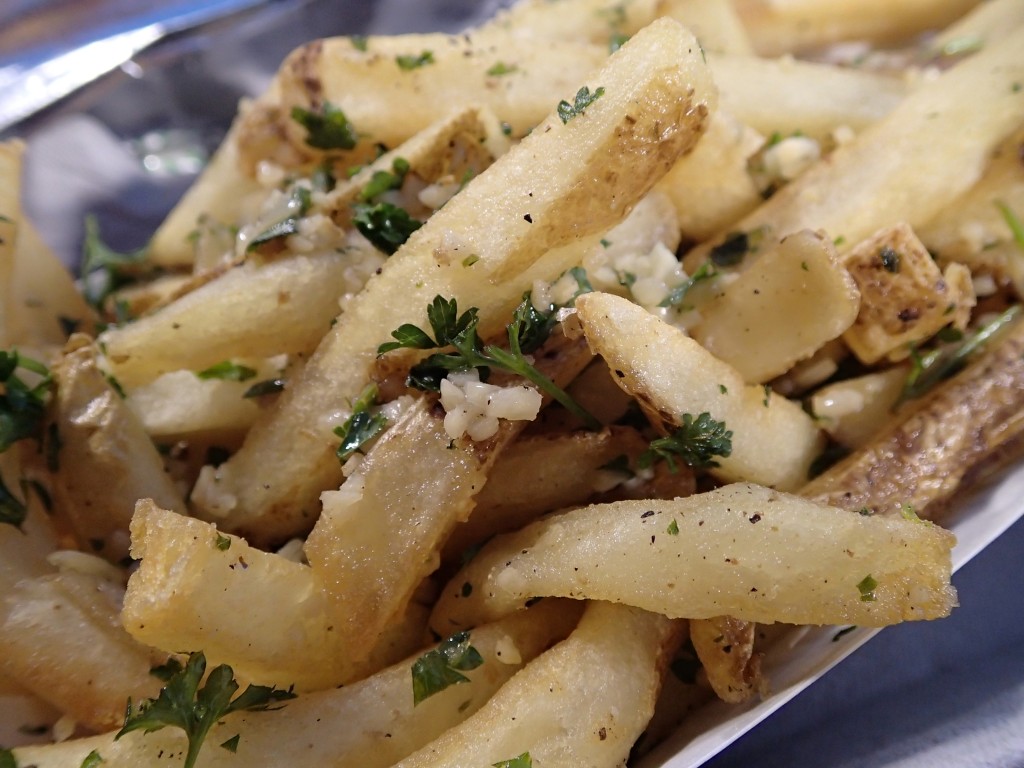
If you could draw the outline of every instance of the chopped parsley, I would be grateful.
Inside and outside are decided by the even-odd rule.
[[[572,119],[580,115],[584,114],[586,109],[605,93],[604,87],[598,87],[592,94],[588,86],[583,86],[578,91],[575,96],[574,100],[571,104],[565,100],[560,101],[557,106],[557,113],[563,124],[567,123]]]
[[[223,551],[230,549],[231,543],[231,539],[228,537],[223,535],[218,532],[214,541],[216,549]]]
[[[84,220],[85,230],[82,255],[81,282],[83,296],[90,305],[101,309],[108,296],[119,288],[146,273],[149,269],[144,262],[149,248],[145,247],[133,251],[119,252],[112,249],[101,240],[98,219],[93,215],[87,215]]]
[[[41,442],[43,424],[47,402],[53,387],[53,382],[49,371],[45,365],[12,349],[8,351],[0,350],[0,383],[5,388],[0,398],[0,454],[10,448],[15,442],[29,438],[35,438]],[[21,369],[41,377],[38,383],[29,386],[17,373]]]
[[[424,50],[418,55],[398,55],[395,59],[399,68],[404,71],[409,71],[417,69],[427,65],[435,63],[433,52],[429,50]]]
[[[0,748],[0,768],[18,768],[16,760],[12,751],[5,748]]]
[[[395,340],[378,346],[378,356],[402,348],[426,350],[453,347],[453,351],[434,353],[412,368],[407,379],[408,386],[427,391],[440,391],[440,381],[450,372],[477,368],[483,381],[493,368],[522,376],[565,407],[592,429],[600,429],[600,422],[525,359],[525,355],[538,348],[546,339],[554,324],[553,315],[538,312],[527,295],[514,311],[512,321],[507,327],[509,350],[493,344],[484,345],[477,335],[478,309],[474,306],[459,316],[456,299],[446,299],[438,295],[427,309],[427,315],[434,337],[415,325],[405,324],[391,332]]]
[[[725,423],[714,420],[708,412],[703,412],[695,418],[690,414],[682,414],[682,424],[669,435],[653,440],[648,448],[638,457],[637,466],[642,469],[649,468],[658,460],[665,460],[672,472],[678,471],[674,459],[681,459],[685,465],[695,468],[715,467],[719,465],[715,457],[728,457],[732,450],[732,432],[726,429]]]
[[[184,668],[180,661],[173,657],[169,657],[166,663],[154,667],[149,670],[149,674],[164,682],[168,682],[175,675],[180,673]]]
[[[0,524],[8,524],[20,529],[27,516],[27,508],[24,502],[18,499],[8,488],[0,477]]]
[[[179,728],[184,731],[188,741],[188,748],[183,767],[193,768],[208,732],[215,723],[231,712],[266,710],[272,705],[295,697],[292,692],[264,686],[250,685],[238,696],[234,696],[239,687],[231,667],[223,664],[213,668],[202,687],[200,683],[206,670],[206,659],[202,651],[190,654],[185,667],[171,677],[155,699],[145,700],[135,707],[129,699],[124,725],[115,736],[115,740],[132,731],[141,730],[147,733],[170,726]]]
[[[1014,322],[1021,314],[1021,305],[1014,305],[964,339],[960,343],[935,349],[923,354],[916,350],[911,351],[911,369],[894,409],[909,400],[923,396],[942,381],[952,376],[963,368],[970,357],[1003,329]]]
[[[350,41],[353,47],[357,50],[365,53],[368,49],[368,38],[363,35],[350,35]]]
[[[363,453],[363,448],[386,428],[388,424],[386,417],[380,412],[371,412],[371,408],[376,402],[378,391],[376,385],[370,384],[362,392],[354,403],[352,415],[340,426],[335,428],[333,432],[341,441],[336,451],[337,458],[343,465],[354,453]]]
[[[380,202],[375,204],[359,203],[353,206],[353,222],[357,229],[376,247],[387,255],[392,255],[405,243],[412,234],[422,226],[423,222],[413,218],[402,208],[387,202]]]
[[[736,232],[729,235],[723,242],[711,249],[709,256],[711,262],[717,267],[731,267],[739,265],[746,255],[756,248],[759,238],[759,233]]]
[[[502,761],[492,764],[492,768],[532,768],[533,764],[529,752],[525,752],[512,759]]]
[[[307,135],[305,141],[311,147],[323,150],[348,150],[355,147],[358,139],[355,129],[345,114],[343,110],[325,101],[320,111],[314,111],[297,106],[292,108],[290,117],[306,129]]]
[[[247,251],[252,251],[266,243],[298,233],[300,219],[308,213],[312,203],[310,190],[303,186],[295,186],[287,204],[289,215],[282,220],[270,226],[255,236],[247,246]]]
[[[242,382],[246,381],[255,377],[257,373],[255,369],[228,361],[223,361],[196,373],[197,377],[202,380],[220,380]]]
[[[618,50],[629,40],[630,36],[623,33],[614,33],[610,36],[608,45],[609,53],[614,53]]]
[[[1016,245],[1019,249],[1024,250],[1024,223],[1009,206],[1003,201],[999,200],[994,203],[999,210],[1004,221],[1010,230],[1011,234]]]
[[[874,592],[879,583],[869,574],[856,585],[859,592],[861,601],[872,602],[876,600]]]
[[[713,263],[709,261],[703,264],[689,277],[681,284],[673,288],[669,294],[659,305],[662,307],[682,307],[685,298],[691,289],[698,284],[716,277],[718,273]]]
[[[438,647],[426,653],[414,662],[411,668],[414,706],[453,685],[470,681],[462,672],[470,671],[482,665],[484,660],[477,650],[470,643],[470,634],[464,631],[456,634],[441,642]]]
[[[369,181],[360,192],[360,199],[364,202],[370,202],[379,195],[391,190],[400,188],[410,168],[409,162],[403,158],[399,157],[392,162],[392,172],[379,170],[374,173]]]
[[[104,761],[100,754],[97,750],[92,750],[82,761],[80,768],[95,768],[104,762]]]
[[[237,734],[220,744],[220,747],[232,753],[236,753],[240,739],[240,734]]]
[[[949,39],[942,47],[939,53],[943,56],[949,57],[978,52],[984,47],[984,40],[976,36],[962,36]]]
[[[515,63],[510,65],[500,61],[489,68],[485,73],[489,76],[503,76],[517,72],[519,68]]]
[[[670,523],[666,530],[669,535],[675,536],[679,535],[679,528],[677,520],[673,519]]]

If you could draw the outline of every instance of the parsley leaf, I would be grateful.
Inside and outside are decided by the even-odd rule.
[[[453,352],[432,354],[410,370],[406,385],[429,391],[439,391],[441,381],[449,372],[479,369],[481,380],[486,380],[492,368],[522,376],[578,417],[591,429],[600,429],[600,422],[525,359],[525,354],[542,344],[553,325],[552,319],[536,310],[527,295],[514,312],[512,321],[507,327],[509,350],[493,344],[483,345],[477,334],[478,309],[474,307],[459,315],[456,300],[436,296],[427,310],[428,320],[434,333],[434,339],[416,325],[404,324],[391,333],[396,340],[378,346],[378,356],[399,348],[426,349],[453,347]]]
[[[525,752],[510,760],[507,760],[492,764],[492,768],[532,768],[533,764],[529,752]]]
[[[18,768],[16,760],[11,750],[4,748],[0,748],[0,768]]]
[[[97,750],[93,750],[82,761],[80,768],[95,768],[104,762],[103,758]]]
[[[396,62],[400,69],[404,71],[410,71],[422,67],[426,65],[435,63],[433,52],[429,50],[424,50],[418,55],[400,55],[396,56]]]
[[[212,669],[203,687],[198,687],[206,670],[206,656],[201,652],[191,653],[184,668],[170,678],[156,699],[143,700],[136,708],[129,699],[124,725],[115,736],[115,740],[132,731],[143,730],[146,734],[169,726],[179,728],[185,732],[189,744],[183,768],[193,768],[206,736],[216,722],[231,712],[247,710],[266,710],[274,703],[294,698],[294,693],[265,686],[249,685],[242,693],[232,699],[239,687],[230,666],[222,664]]]
[[[588,107],[604,94],[605,90],[603,86],[597,88],[592,94],[588,86],[582,86],[576,94],[572,104],[565,100],[560,101],[557,107],[557,113],[564,125],[572,119],[585,113],[586,108]]]
[[[341,425],[332,431],[341,441],[335,453],[338,459],[343,465],[354,453],[363,453],[363,447],[386,429],[388,422],[382,412],[371,413],[370,409],[376,402],[378,391],[374,384],[370,384],[362,392],[353,405],[353,414]]]
[[[299,220],[308,213],[312,203],[310,190],[303,186],[295,186],[287,204],[288,216],[280,221],[274,223],[251,239],[247,247],[246,251],[253,251],[259,246],[277,239],[286,237],[297,233],[299,228]]]
[[[894,409],[911,399],[915,399],[924,395],[942,381],[952,376],[963,368],[970,357],[1003,329],[1018,319],[1021,314],[1021,305],[1014,305],[977,330],[958,344],[935,349],[923,354],[916,350],[911,351],[912,367]]]
[[[286,380],[281,378],[276,378],[259,381],[250,386],[243,394],[243,398],[255,398],[278,393],[284,390],[286,384]]]
[[[0,349],[0,383],[5,387],[0,399],[0,453],[4,452],[14,443],[20,440],[33,437],[41,442],[41,430],[48,398],[53,385],[49,371],[42,363],[21,355],[15,350],[5,351]],[[42,378],[37,384],[30,386],[16,373],[19,368],[35,374]]]
[[[1003,219],[1010,231],[1014,241],[1019,249],[1024,250],[1024,223],[1009,206],[1003,201],[999,200],[994,203],[999,210]]]
[[[856,585],[859,592],[861,601],[872,602],[876,600],[874,592],[878,585],[878,581],[869,574]]]
[[[376,247],[387,255],[392,255],[405,243],[412,234],[422,226],[423,222],[413,218],[402,208],[387,202],[373,204],[359,203],[353,206],[353,222],[357,229]]]
[[[362,35],[353,35],[349,37],[353,47],[362,52],[366,52],[368,49],[368,40],[366,36]]]
[[[751,239],[749,234],[745,232],[737,232],[729,235],[725,240],[710,251],[709,258],[714,265],[721,267],[737,266],[751,249]]]
[[[223,361],[196,373],[197,377],[202,380],[221,380],[243,382],[255,377],[257,373],[255,369],[228,361]]]
[[[460,672],[474,670],[483,664],[483,658],[471,644],[469,632],[462,631],[441,642],[436,649],[429,651],[415,661],[412,667],[413,699],[415,705],[455,684],[469,682],[469,678]]]
[[[82,277],[82,292],[85,299],[92,307],[101,308],[107,297],[116,290],[149,270],[144,264],[148,248],[144,247],[130,252],[119,252],[112,249],[101,240],[98,219],[93,215],[87,215],[84,220],[85,230],[83,245],[81,273]]]
[[[490,67],[485,73],[489,76],[504,76],[518,71],[518,65],[514,64],[509,65],[504,62],[500,61]]]
[[[370,202],[379,195],[390,190],[400,188],[405,177],[411,168],[409,162],[403,158],[399,157],[392,162],[392,172],[377,170],[372,176],[370,180],[360,192],[360,199],[365,202]]]
[[[673,288],[669,295],[658,305],[662,307],[678,307],[682,305],[686,296],[694,286],[704,281],[711,279],[719,275],[712,261],[708,261],[701,265],[692,275],[679,285]]]
[[[637,466],[642,469],[649,468],[659,459],[665,460],[672,472],[678,471],[674,460],[679,457],[688,467],[703,468],[719,466],[714,456],[728,457],[732,450],[732,432],[726,429],[725,423],[714,420],[708,412],[703,412],[694,419],[691,414],[683,414],[681,425],[669,435],[652,441],[649,448],[638,457]]]
[[[27,516],[27,508],[24,502],[20,500],[9,490],[0,477],[0,524],[8,524],[20,529]]]
[[[297,106],[292,108],[290,116],[307,130],[306,143],[313,148],[325,150],[337,149],[348,150],[356,147],[357,137],[355,129],[343,111],[329,102],[325,101],[320,112],[316,112]]]

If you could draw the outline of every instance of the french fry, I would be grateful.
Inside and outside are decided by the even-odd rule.
[[[859,290],[862,300],[855,322],[843,334],[844,341],[863,363],[871,365],[884,357],[894,361],[906,358],[913,346],[931,337],[944,327],[951,326],[961,331],[965,329],[976,300],[969,270],[961,264],[951,264],[942,273],[928,251],[908,226],[897,225],[879,232],[847,253],[843,260]]]
[[[753,650],[757,625],[726,616],[689,621],[690,638],[710,684],[720,699],[732,703],[738,703],[748,700],[764,685],[760,667],[761,655]]]
[[[115,562],[128,555],[128,529],[137,498],[152,497],[167,508],[182,512],[186,507],[181,492],[166,473],[162,459],[137,418],[97,365],[98,350],[86,336],[75,336],[69,343],[64,354],[52,371],[58,387],[52,408],[52,426],[60,441],[53,447],[56,452],[52,491],[58,513],[71,523],[81,542]]]
[[[885,45],[908,41],[924,30],[946,26],[977,4],[976,0],[912,0],[895,4],[879,0],[860,2],[852,0],[736,0],[736,8],[747,28],[755,48],[760,55],[776,55],[819,49],[834,43],[850,40],[863,40]]]
[[[622,765],[650,718],[661,684],[661,676],[682,629],[662,616],[615,605],[590,603],[576,631],[565,641],[530,664],[498,692],[482,710],[399,764],[395,768],[460,768],[469,764],[494,765],[527,753],[539,765],[584,765],[611,768]]]
[[[804,484],[810,465],[825,445],[818,428],[799,406],[761,386],[745,384],[740,374],[679,330],[627,300],[607,294],[590,293],[579,297],[575,305],[587,339],[593,350],[604,358],[619,386],[637,398],[661,420],[679,427],[685,413],[695,418],[705,412],[732,431],[731,454],[715,458],[719,465],[710,470],[724,481],[743,480],[791,490]]]
[[[365,387],[377,347],[402,323],[424,324],[425,309],[436,295],[456,298],[462,307],[479,306],[482,338],[496,333],[533,279],[517,277],[547,253],[548,276],[557,275],[577,262],[578,253],[555,250],[607,229],[626,213],[678,156],[693,146],[708,118],[711,82],[693,38],[673,21],[663,21],[650,26],[611,57],[607,66],[589,80],[592,87],[606,90],[584,114],[564,124],[554,115],[456,195],[387,262],[383,270],[351,303],[291,388],[284,393],[271,418],[253,428],[239,452],[198,483],[192,498],[202,515],[218,518],[227,529],[257,529],[255,521],[281,518],[289,528],[310,524],[316,513],[318,494],[339,483],[340,474],[334,454],[335,440],[324,417],[341,409]],[[281,462],[278,447],[286,437],[291,448],[287,459]],[[573,259],[559,265],[558,256]]]
[[[854,281],[841,263],[830,241],[819,233],[801,231],[788,236],[762,256],[710,301],[700,305],[701,319],[691,331],[692,336],[707,350],[736,369],[747,383],[766,382],[786,372],[798,361],[808,358],[822,346],[849,329],[858,317],[860,294]]]
[[[0,670],[88,728],[105,730],[121,723],[126,699],[154,696],[160,687],[159,680],[150,673],[151,668],[167,657],[135,641],[121,628],[118,617],[122,587],[101,577],[74,570],[59,573],[24,579],[6,591],[0,601],[0,635],[5,651],[0,662]]]
[[[554,516],[492,541],[445,587],[431,617],[431,626],[442,634],[481,623],[518,609],[532,597],[547,595],[604,600],[656,610],[670,617],[705,618],[727,615],[738,619],[768,623],[884,625],[947,615],[957,602],[950,582],[952,535],[933,524],[890,517],[868,517],[749,484],[736,484],[674,501],[632,500],[592,506]]]
[[[823,230],[832,238],[843,238],[847,249],[893,221],[906,221],[912,228],[931,220],[942,208],[972,186],[981,177],[992,151],[1024,121],[1024,91],[1013,86],[1024,77],[1024,66],[1018,54],[1024,44],[1024,27],[916,89],[890,113],[775,194],[769,200],[733,226],[730,231],[752,232],[767,226],[777,238],[801,229]],[[687,253],[684,261],[687,271],[695,271],[724,237],[718,237]],[[929,161],[936,156],[944,157],[942,164]]]
[[[554,601],[470,633],[470,641],[482,658],[482,666],[468,673],[466,683],[451,686],[416,706],[413,701],[411,669],[415,656],[352,685],[306,694],[267,711],[235,712],[213,725],[197,764],[206,768],[235,768],[242,766],[291,763],[299,751],[310,764],[325,766],[359,765],[368,768],[386,768],[472,715],[518,670],[570,632],[580,612],[578,607]],[[186,742],[183,732],[169,728],[150,733],[133,732],[116,741],[112,733],[54,744],[26,747],[14,750],[19,763],[44,768],[79,766],[93,750],[99,752],[106,766],[128,768],[155,764],[185,750]],[[214,747],[238,735],[235,751]]]
[[[850,510],[866,509],[895,516],[912,509],[931,519],[941,519],[955,493],[970,487],[997,468],[1017,443],[1024,425],[1020,400],[1022,394],[1021,379],[1024,374],[1024,323],[1018,321],[998,338],[963,372],[936,388],[919,403],[910,403],[899,417],[856,452],[818,476],[801,490],[802,496]]]

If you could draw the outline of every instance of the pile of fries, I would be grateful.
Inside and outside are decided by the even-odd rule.
[[[317,40],[290,54],[267,92],[243,105],[220,150],[142,252],[114,253],[91,227],[80,280],[65,273],[20,211],[21,142],[0,145],[0,252],[4,391],[0,416],[0,691],[37,712],[51,743],[0,748],[0,766],[618,766],[646,751],[710,696],[739,703],[771,692],[759,661],[777,625],[881,625],[947,616],[957,603],[942,512],[968,486],[1014,456],[1024,424],[1024,167],[1024,8],[1018,0],[882,2],[733,0],[523,0],[459,37],[434,34]]]

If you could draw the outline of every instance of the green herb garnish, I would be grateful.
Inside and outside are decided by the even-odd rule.
[[[5,388],[0,398],[0,454],[16,442],[31,437],[41,441],[46,405],[53,387],[53,382],[49,371],[45,365],[12,349],[8,351],[0,350],[0,383]],[[20,368],[41,377],[39,382],[30,386],[17,373]]]
[[[287,204],[288,216],[282,220],[268,227],[253,238],[247,246],[247,251],[252,251],[263,244],[298,233],[299,222],[308,212],[312,204],[311,193],[307,187],[301,186],[295,186]]]
[[[82,279],[81,283],[83,296],[90,305],[96,308],[101,308],[108,296],[119,288],[150,271],[144,262],[149,248],[145,247],[133,251],[119,252],[112,249],[101,240],[98,219],[93,215],[86,215],[84,222],[85,230],[83,246],[81,271]]]
[[[285,387],[286,381],[281,378],[276,378],[260,381],[250,386],[243,394],[243,398],[253,398],[280,393]]]
[[[26,504],[16,497],[8,488],[0,477],[0,524],[8,524],[20,529],[27,516],[27,509]]]
[[[338,459],[343,465],[354,453],[363,453],[364,446],[384,431],[388,424],[385,416],[381,412],[373,413],[370,409],[376,402],[378,391],[376,385],[370,384],[362,392],[353,405],[352,415],[340,426],[332,430],[341,442],[335,453]]]
[[[861,601],[872,602],[876,600],[874,592],[879,583],[869,574],[856,585],[859,592]]]
[[[681,284],[673,288],[669,295],[658,305],[662,307],[678,307],[682,306],[684,299],[693,287],[698,284],[716,277],[718,273],[713,263],[709,261],[703,264],[689,277]]]
[[[470,634],[464,631],[456,634],[441,642],[436,649],[429,651],[415,661],[412,666],[413,701],[415,705],[455,684],[469,682],[469,678],[461,673],[475,669],[483,664],[483,658],[470,643]]]
[[[145,700],[135,707],[129,699],[124,725],[115,736],[115,740],[130,732],[138,730],[148,733],[167,727],[177,727],[184,731],[188,740],[188,747],[183,768],[193,768],[207,734],[215,723],[230,713],[238,711],[268,710],[275,703],[295,698],[292,692],[264,686],[249,685],[239,696],[232,698],[239,687],[230,666],[222,664],[213,669],[201,688],[200,684],[206,669],[206,659],[202,652],[191,653],[184,668],[173,676],[161,690],[157,698]]]
[[[637,466],[642,469],[649,468],[658,460],[665,460],[672,472],[678,471],[674,459],[679,458],[687,465],[694,468],[705,468],[719,466],[714,457],[728,457],[732,450],[732,432],[726,429],[725,423],[714,420],[708,412],[703,412],[694,419],[691,414],[682,414],[682,424],[669,435],[652,441],[649,448],[638,457]]]
[[[357,229],[376,247],[387,255],[394,254],[423,223],[411,217],[404,209],[387,202],[381,202],[374,204],[360,203],[353,206],[353,222]]]
[[[104,762],[104,761],[100,754],[97,750],[93,750],[82,761],[80,768],[95,768]]]
[[[489,76],[504,76],[518,71],[518,65],[514,64],[510,65],[500,61],[490,67],[485,73]]]
[[[393,341],[379,345],[378,355],[402,348],[427,350],[454,347],[453,352],[432,354],[411,369],[407,382],[409,386],[428,391],[439,391],[441,381],[450,372],[477,369],[484,381],[493,368],[522,376],[565,407],[592,429],[600,429],[600,422],[524,358],[542,344],[553,326],[553,316],[537,310],[527,296],[513,312],[513,320],[507,327],[508,351],[493,344],[484,345],[477,336],[478,309],[474,307],[459,315],[456,300],[436,296],[426,312],[434,337],[413,324],[404,324],[392,332]]]
[[[418,55],[398,55],[395,60],[399,68],[404,71],[409,71],[420,68],[427,65],[435,63],[433,52],[429,50],[424,50]]]
[[[391,190],[400,188],[410,168],[409,162],[402,157],[393,159],[391,172],[379,170],[373,173],[371,178],[360,192],[360,199],[364,202],[370,202],[379,195]]]
[[[355,129],[343,111],[329,102],[324,102],[320,111],[314,111],[297,106],[292,108],[290,116],[307,130],[305,142],[311,147],[323,150],[348,150],[355,147],[358,139]]]
[[[492,768],[532,768],[533,764],[529,752],[525,752],[514,758],[492,764]]]
[[[604,87],[598,87],[592,94],[588,86],[582,86],[576,94],[572,104],[565,100],[560,101],[557,107],[557,113],[564,125],[572,119],[580,115],[584,114],[586,109],[605,93]]]
[[[952,376],[963,368],[971,356],[1002,330],[1017,320],[1021,313],[1021,305],[1014,305],[964,339],[959,344],[932,350],[923,354],[916,350],[912,351],[911,358],[912,367],[894,409],[907,401],[924,395],[942,381]]]
[[[246,381],[255,377],[257,373],[253,368],[228,361],[223,361],[196,373],[197,377],[202,380],[220,380],[242,382]]]

